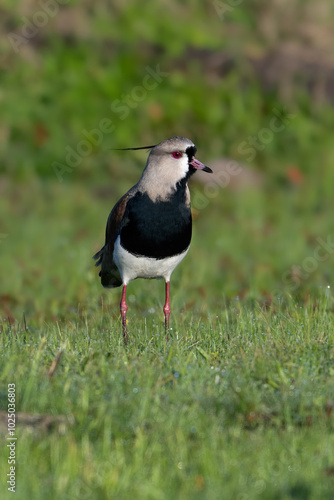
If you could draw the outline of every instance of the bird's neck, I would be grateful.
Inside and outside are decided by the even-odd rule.
[[[182,195],[182,193],[185,193],[187,199],[188,197],[187,193],[189,192],[187,184],[188,180],[188,177],[184,177],[173,185],[163,184],[159,178],[151,178],[149,182],[142,182],[142,178],[138,184],[139,191],[145,192],[150,197],[152,201],[167,201],[176,195]]]

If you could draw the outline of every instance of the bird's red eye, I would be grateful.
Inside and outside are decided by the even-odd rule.
[[[182,153],[178,151],[175,151],[171,153],[171,154],[174,159],[178,159],[181,158],[182,154]]]

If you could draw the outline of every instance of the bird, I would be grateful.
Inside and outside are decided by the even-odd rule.
[[[134,150],[145,149],[150,150],[146,165],[138,182],[127,193],[122,196],[111,211],[107,221],[104,246],[94,256],[96,267],[101,266],[100,274],[102,287],[111,288],[123,286],[120,307],[124,345],[128,342],[126,293],[129,282],[137,278],[154,279],[165,279],[165,302],[163,307],[166,338],[168,342],[170,311],[170,279],[173,271],[186,255],[189,249],[192,235],[192,220],[188,180],[196,171],[201,170],[208,173],[213,173],[210,168],[195,158],[197,149],[193,142],[185,137],[174,136],[155,145],[132,148],[125,148],[121,150]]]

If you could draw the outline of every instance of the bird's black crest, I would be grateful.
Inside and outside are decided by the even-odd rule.
[[[152,145],[150,146],[139,147],[127,148],[111,148],[111,150],[118,151],[136,150],[149,149],[151,149],[155,147],[157,145]]]

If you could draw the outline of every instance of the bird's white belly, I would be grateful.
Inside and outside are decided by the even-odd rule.
[[[150,257],[137,256],[132,254],[123,248],[120,243],[120,237],[118,237],[115,243],[113,255],[113,258],[123,280],[123,284],[127,284],[132,280],[138,278],[144,278],[148,279],[161,278],[165,279],[165,281],[169,281],[171,275],[176,266],[180,263],[187,253],[189,249],[189,247],[182,253],[178,255],[161,259],[157,259]]]

